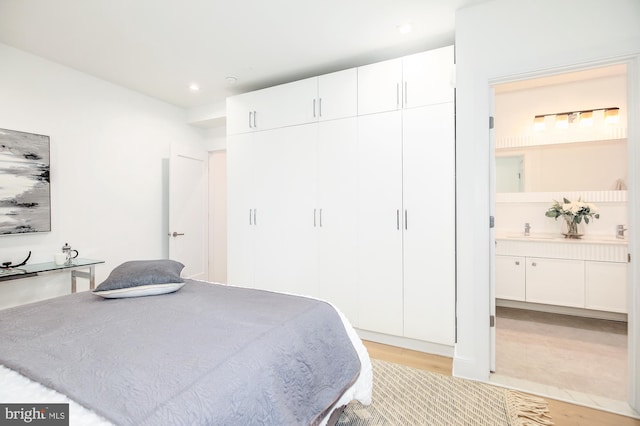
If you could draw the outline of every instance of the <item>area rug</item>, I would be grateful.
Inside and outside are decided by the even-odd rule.
[[[510,390],[477,382],[466,380],[372,359],[373,369],[373,390],[372,405],[366,406],[354,401],[347,406],[337,423],[338,426],[386,425],[483,426],[499,426],[552,425],[545,400]]]

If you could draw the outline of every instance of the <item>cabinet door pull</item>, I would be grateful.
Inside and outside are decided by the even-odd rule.
[[[254,208],[253,211],[253,224],[256,225],[257,225],[257,209]]]
[[[538,265],[537,264],[536,262],[532,262],[532,264],[530,264],[534,267]]]
[[[400,230],[400,211],[401,210],[397,209],[397,230]]]
[[[254,109],[253,114],[253,128],[256,128],[257,126],[256,117],[257,113]]]
[[[397,83],[396,86],[396,101],[397,109],[401,108],[400,107],[400,83]]]
[[[319,98],[318,103],[318,107],[319,117],[322,117],[322,98]]]
[[[249,224],[250,226],[253,225],[252,220],[252,211],[253,210],[249,209]]]
[[[404,214],[404,226],[405,230],[408,230],[408,216],[407,209],[405,209]]]
[[[321,227],[323,226],[322,221],[322,209],[319,209],[319,226]]]
[[[318,209],[314,209],[313,214],[313,226],[316,227],[316,210]]]
[[[313,99],[313,117],[316,118],[316,99]]]
[[[252,128],[253,127],[252,122],[252,116],[253,112],[251,110],[249,113],[249,128]]]
[[[519,266],[520,264],[520,262],[519,261],[515,261],[515,265]]]
[[[406,81],[405,80],[404,87],[404,107],[407,107],[408,94],[408,85]]]

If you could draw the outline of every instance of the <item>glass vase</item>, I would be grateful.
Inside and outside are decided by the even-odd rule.
[[[566,229],[563,235],[567,238],[573,239],[577,239],[582,238],[583,234],[579,232],[578,226],[579,225],[572,220],[569,220],[565,219]]]

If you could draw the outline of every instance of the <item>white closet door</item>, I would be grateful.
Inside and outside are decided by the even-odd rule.
[[[227,210],[227,271],[229,284],[243,286],[254,286],[254,240],[253,211],[255,207],[254,188],[254,175],[252,133],[227,136],[227,183],[228,187]]]
[[[347,317],[354,326],[359,327],[358,313],[360,302],[358,286],[357,249],[357,117],[318,123],[318,172],[317,176],[318,186],[318,273],[319,296],[335,304]]]
[[[255,199],[254,222],[255,246],[255,286],[262,289],[273,290],[278,290],[282,272],[280,266],[282,259],[279,254],[283,249],[283,243],[281,235],[284,219],[281,214],[282,204],[285,197],[282,188],[284,181],[283,165],[286,157],[283,153],[283,139],[284,129],[278,129],[254,133],[253,153],[254,161],[254,186]]]
[[[361,115],[396,110],[401,108],[402,89],[401,85],[402,79],[402,59],[398,58],[364,66],[358,68],[358,114]]]
[[[402,269],[402,236],[401,225],[402,195],[402,124],[400,111],[358,117],[358,259],[361,306],[360,315],[360,328],[392,335],[402,335],[403,328]]]
[[[278,221],[280,228],[278,236],[280,246],[277,253],[277,259],[273,259],[273,264],[277,266],[279,275],[276,290],[317,297],[318,293],[317,282],[317,235],[318,217],[316,201],[316,150],[317,128],[315,124],[289,127],[283,130],[277,155],[282,179],[279,186],[282,196],[279,205]],[[317,210],[314,218],[314,209]]]
[[[453,103],[403,110],[403,156],[404,166],[403,191],[405,221],[404,226],[404,336],[448,345],[454,344],[455,308],[455,238],[454,126]]]
[[[271,129],[302,124],[306,123],[310,123],[316,120],[313,114],[313,103],[317,96],[318,88],[318,77],[313,77],[265,89],[269,95],[266,102],[264,117],[264,128]]]
[[[318,99],[315,106],[315,112],[319,121],[323,121],[349,117],[355,117],[357,114],[357,70],[353,68],[320,76],[318,80]]]
[[[403,104],[405,108],[410,108],[448,102],[453,102],[454,94],[452,83],[454,60],[454,53],[453,46],[441,48],[403,57],[403,91]]]

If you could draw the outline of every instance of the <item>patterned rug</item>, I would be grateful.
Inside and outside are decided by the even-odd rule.
[[[547,404],[544,400],[510,390],[477,382],[457,378],[372,359],[373,369],[373,397],[371,406],[365,406],[354,401],[346,407],[336,425],[341,426],[386,425],[483,426],[548,425],[553,424],[548,414]]]

